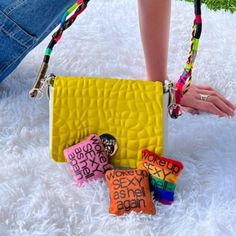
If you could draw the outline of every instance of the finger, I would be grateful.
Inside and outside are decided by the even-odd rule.
[[[198,92],[203,94],[207,94],[213,96],[217,96],[221,98],[224,102],[234,110],[236,110],[236,106],[229,101],[220,93],[218,91],[207,85],[196,85],[196,88],[200,89],[198,91]]]
[[[219,97],[215,96],[210,96],[207,101],[212,103],[219,109],[223,112],[230,116],[234,116],[235,114],[234,110],[233,110],[222,101]]]
[[[212,86],[206,85],[194,85],[197,87],[195,88],[202,89],[209,91],[214,91],[216,90],[211,87]]]
[[[196,109],[195,108],[182,106],[183,110],[187,112],[193,114],[191,115],[195,115],[199,114],[199,111]]]
[[[206,101],[201,101],[201,100],[196,102],[195,107],[196,108],[201,111],[210,113],[221,117],[226,116],[228,115],[222,111],[214,104],[210,102]]]
[[[224,101],[224,106],[230,109],[232,111],[230,112],[235,112],[236,108],[236,107],[223,96],[219,93],[215,91],[211,91],[213,92],[209,92],[210,97],[215,97],[219,98],[223,103]],[[202,90],[202,92],[206,93],[206,91]]]
[[[212,96],[216,96],[222,99],[224,103],[234,111],[236,110],[235,104],[234,106],[231,102],[230,102],[221,94],[217,91],[215,90],[211,90],[203,89],[203,88],[199,90],[196,91],[200,94],[206,94]],[[208,86],[204,86],[207,88],[208,88]],[[200,87],[202,87],[201,85]]]

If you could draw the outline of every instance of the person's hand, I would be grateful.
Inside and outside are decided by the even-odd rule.
[[[224,96],[214,89],[207,85],[191,85],[190,89],[189,90],[183,97],[181,101],[181,105],[185,111],[189,112],[193,114],[198,114],[201,112],[206,112],[223,117],[224,116],[234,116],[235,114],[236,106],[227,100]]]

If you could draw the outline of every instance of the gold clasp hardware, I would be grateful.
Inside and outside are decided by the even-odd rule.
[[[38,99],[42,98],[43,95],[45,90],[49,89],[50,86],[53,86],[54,80],[56,76],[53,74],[49,74],[51,75],[48,75],[42,78],[40,78],[40,80],[37,84],[37,80],[36,82],[37,86],[34,86],[32,90],[30,92],[31,97],[36,98],[40,98]],[[48,97],[49,95],[49,90],[48,92]],[[31,94],[32,91],[32,96]]]
[[[172,112],[177,106],[178,106],[180,105],[176,104],[175,92],[175,88],[174,83],[168,80],[165,80],[164,83],[164,93],[168,93],[167,92],[169,93],[168,110],[169,114],[173,119]]]
[[[164,83],[164,93],[169,93],[169,96],[168,107],[172,107],[176,105],[175,94],[175,92],[174,83],[168,80],[165,80]]]
[[[34,84],[32,89],[30,90],[29,95],[33,98],[37,96],[40,91],[41,93],[41,89],[42,81],[45,77],[48,67],[48,63],[43,62],[41,66],[36,80]]]

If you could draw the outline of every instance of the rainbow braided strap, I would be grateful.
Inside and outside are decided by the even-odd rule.
[[[41,88],[41,84],[45,77],[47,70],[51,54],[54,47],[59,41],[60,40],[62,36],[64,31],[70,27],[76,19],[78,15],[82,13],[86,8],[89,1],[90,0],[79,0],[69,8],[64,14],[61,20],[60,25],[58,29],[52,36],[52,38],[48,46],[45,51],[43,62],[39,71],[38,76],[32,90],[30,92],[30,96],[32,97],[36,97]],[[69,18],[67,17],[72,13],[73,13]]]
[[[195,17],[193,27],[192,35],[191,48],[189,54],[188,60],[187,61],[183,72],[176,84],[175,96],[176,104],[175,104],[171,107],[169,107],[169,112],[172,118],[177,118],[181,115],[180,104],[182,98],[184,94],[188,91],[190,86],[192,82],[192,71],[197,54],[198,49],[199,45],[199,40],[201,35],[202,29],[201,5],[201,0],[195,0],[194,3],[195,13]]]
[[[82,13],[85,9],[89,0],[79,0],[65,12],[61,20],[61,22],[58,30],[52,35],[52,39],[46,49],[44,57],[44,62],[48,63],[52,50],[56,43],[61,39],[63,32],[71,26],[76,19],[78,15]],[[67,19],[67,17],[74,11],[75,11],[74,14]]]

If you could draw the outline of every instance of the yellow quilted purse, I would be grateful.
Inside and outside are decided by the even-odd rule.
[[[135,168],[141,164],[141,150],[147,148],[160,154],[163,154],[164,146],[164,115],[163,86],[161,82],[152,82],[131,80],[104,78],[82,77],[72,77],[52,76],[51,74],[50,83],[50,100],[50,150],[53,160],[60,162],[66,162],[63,153],[64,149],[84,139],[91,134],[96,134],[100,135],[106,133],[110,134],[116,138],[119,147],[117,153],[111,159],[111,163],[116,166]]]
[[[191,74],[198,47],[198,43],[201,32],[201,17],[200,0],[195,0],[195,9],[196,17],[194,22],[193,33],[190,55],[183,73],[176,85],[176,89],[173,88],[173,83],[166,81],[164,85],[159,82],[153,82],[112,78],[77,77],[49,76],[45,76],[52,50],[55,45],[60,39],[64,31],[73,24],[76,18],[86,7],[89,0],[78,0],[63,16],[59,29],[54,33],[50,42],[45,52],[44,60],[33,88],[30,92],[31,97],[35,97],[43,88],[48,87],[50,96],[50,150],[52,159],[58,162],[66,162],[62,151],[66,148],[84,139],[91,134],[109,134],[113,136],[118,143],[118,151],[111,159],[111,163],[116,166],[135,168],[140,166],[141,162],[141,150],[145,148],[158,154],[163,155],[167,145],[167,138],[165,134],[167,121],[167,107],[172,117],[177,118],[180,113],[180,101],[182,94],[186,92],[189,87],[191,79]],[[74,12],[72,16],[68,17],[72,12]],[[185,90],[182,88],[187,84]]]

